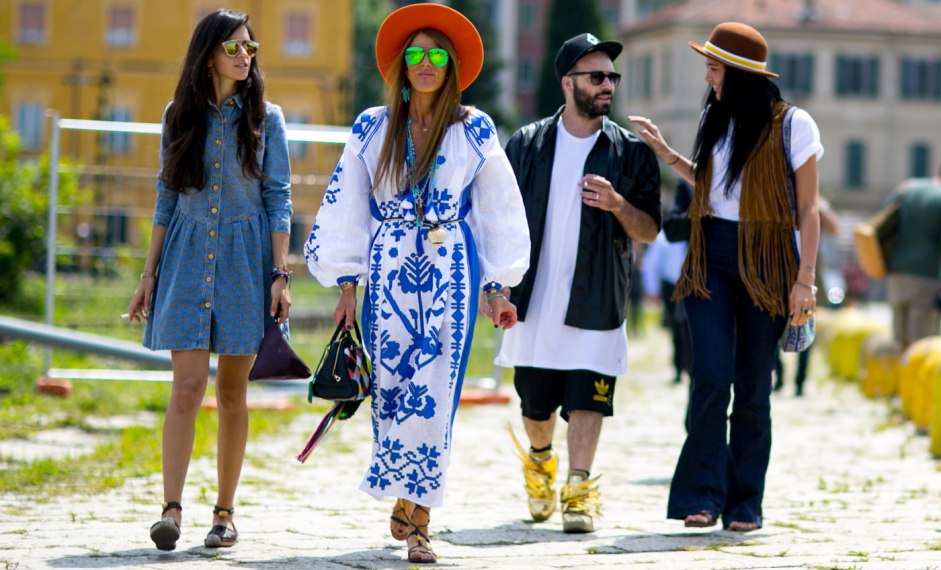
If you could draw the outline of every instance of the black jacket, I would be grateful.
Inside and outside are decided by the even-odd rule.
[[[575,270],[565,321],[566,325],[588,330],[611,330],[619,327],[624,321],[629,290],[632,259],[631,241],[613,214],[583,204]],[[527,215],[531,241],[530,267],[522,281],[512,292],[511,299],[516,305],[519,319],[525,320],[537,272],[542,245],[556,142],[556,128],[562,108],[555,115],[524,126],[512,136],[507,144],[506,153],[517,177]],[[610,181],[618,193],[660,225],[660,180],[658,164],[653,151],[637,137],[605,117],[601,132],[586,161],[583,173],[600,175]]]

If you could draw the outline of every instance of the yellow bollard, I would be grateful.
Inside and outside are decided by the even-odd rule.
[[[941,364],[941,344],[935,341],[929,344],[926,356],[916,371],[916,385],[913,392],[912,415],[912,420],[920,432],[928,433],[932,422],[932,412],[934,396],[934,378],[935,372]]]
[[[930,452],[936,457],[941,457],[941,365],[938,365],[930,372],[931,376],[930,380],[933,386],[933,394],[931,410],[931,417],[929,430],[930,434]]]
[[[869,336],[863,344],[862,353],[863,366],[861,373],[861,389],[868,398],[885,398],[894,396],[898,390],[899,357],[895,342],[889,335],[876,333]]]
[[[915,342],[903,353],[900,364],[898,391],[901,401],[901,407],[903,414],[908,418],[914,419],[916,413],[917,402],[921,394],[919,378],[918,377],[921,366],[933,350],[939,350],[932,347],[941,346],[941,337],[926,337]]]
[[[831,372],[834,376],[848,380],[858,380],[860,376],[860,369],[862,365],[861,354],[863,344],[869,336],[875,333],[884,333],[888,330],[886,325],[867,316],[855,309],[843,309],[833,322],[833,333],[829,356]]]

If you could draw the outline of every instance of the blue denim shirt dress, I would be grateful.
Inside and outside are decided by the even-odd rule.
[[[156,186],[157,194],[153,224],[167,227],[152,300],[151,313],[146,325],[143,345],[154,350],[185,350],[202,349],[221,354],[248,355],[257,353],[269,317],[272,258],[271,232],[289,233],[292,210],[290,195],[290,168],[284,118],[279,106],[266,102],[266,115],[258,157],[263,175],[261,181],[244,175],[238,159],[237,130],[242,111],[242,98],[236,94],[225,101],[221,109],[211,104],[207,117],[208,125],[204,154],[207,186],[179,193],[168,188],[158,179]],[[161,144],[161,169],[167,142],[165,136]]]

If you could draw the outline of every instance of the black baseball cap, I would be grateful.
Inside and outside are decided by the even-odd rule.
[[[566,75],[579,59],[592,52],[601,51],[608,55],[612,61],[620,54],[623,48],[621,43],[613,41],[601,41],[591,33],[583,33],[569,39],[563,43],[556,56],[555,61],[556,72],[559,79]]]

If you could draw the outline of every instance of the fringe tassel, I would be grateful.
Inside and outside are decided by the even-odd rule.
[[[304,463],[317,447],[323,442],[336,421],[343,407],[344,402],[337,402],[329,412],[324,417],[320,423],[311,435],[302,451],[296,458],[299,462]]]
[[[702,227],[701,218],[690,218],[690,239],[688,249],[680,275],[671,298],[675,302],[692,295],[705,299],[711,299],[711,295],[706,286],[706,257]]]
[[[696,181],[693,199],[689,210],[690,226],[690,239],[684,264],[672,296],[672,301],[678,301],[688,296],[693,295],[705,299],[711,299],[711,295],[706,286],[706,254],[702,226],[702,218],[712,214],[711,206],[709,200],[709,186],[703,181],[712,181],[712,165],[710,161],[703,179]]]
[[[740,212],[739,241],[738,245],[740,275],[753,302],[773,316],[786,315],[787,294],[796,278],[797,268],[793,235],[795,222],[787,191],[787,165],[782,137],[782,120],[788,105],[781,104],[775,110],[769,134],[755,151],[744,169]]]
[[[738,257],[741,278],[753,302],[773,316],[786,316],[787,296],[797,277],[797,266],[793,235],[796,223],[788,197],[787,184],[787,166],[782,137],[782,120],[788,105],[783,104],[776,107],[769,134],[748,160],[742,175],[742,190],[739,214]],[[706,286],[706,255],[701,223],[702,218],[710,214],[708,185],[698,180],[690,210],[691,233],[687,256],[673,295],[675,301],[691,295],[707,299],[711,296]],[[711,161],[703,180],[711,183]]]
[[[773,317],[786,315],[786,293],[796,277],[796,264],[792,245],[791,226],[773,228],[765,224],[741,223],[739,231],[739,270],[745,287],[755,305],[765,310]]]

